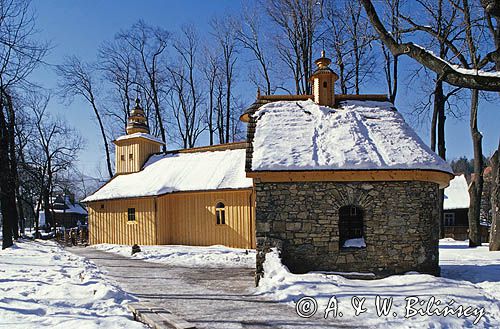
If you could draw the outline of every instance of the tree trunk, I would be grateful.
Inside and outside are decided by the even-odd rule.
[[[98,121],[98,122],[103,140],[105,150],[107,167],[108,173],[110,178],[113,177],[113,174],[111,162],[109,147],[105,132],[104,126],[102,120],[95,104],[94,105],[94,100],[92,100],[92,104],[94,112]]]
[[[500,251],[500,141],[497,151],[493,155],[491,160],[492,172],[492,182],[491,201],[492,219],[490,235],[489,250],[492,251]]]
[[[6,108],[8,112],[8,129],[9,161],[9,173],[8,173],[10,185],[9,189],[12,194],[13,202],[11,199],[11,204],[15,205],[12,211],[12,216],[11,221],[13,237],[15,240],[19,239],[19,222],[20,220],[16,203],[19,187],[19,182],[17,166],[17,158],[15,140],[15,113],[11,96],[4,90],[2,90],[3,95],[6,101]]]
[[[0,174],[0,212],[1,210],[3,220],[2,225],[2,232],[3,236],[2,241],[2,249],[5,249],[13,245],[12,218],[13,218],[12,207],[16,208],[14,199],[14,205],[12,206],[8,174]],[[9,173],[9,158],[8,135],[7,123],[2,100],[0,99],[0,173]]]
[[[437,141],[438,155],[444,160],[446,160],[445,133],[445,122],[446,118],[445,113],[445,100],[443,90],[443,82],[438,79],[436,83],[435,89],[434,100],[434,111],[437,112]],[[439,207],[440,229],[440,238],[444,238],[444,190],[440,189],[438,194],[439,198]]]
[[[480,208],[483,185],[483,165],[482,142],[482,136],[478,129],[477,121],[478,111],[479,91],[476,89],[472,89],[471,105],[470,122],[470,126],[474,151],[474,179],[473,179],[469,189],[470,199],[470,205],[468,214],[469,224],[469,247],[481,246],[480,223]]]

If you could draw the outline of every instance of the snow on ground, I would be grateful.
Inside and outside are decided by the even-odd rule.
[[[209,267],[213,268],[224,267],[246,267],[250,268],[255,267],[255,259],[256,255],[255,250],[249,250],[227,247],[218,245],[205,247],[176,245],[148,246],[141,246],[141,252],[131,255],[131,246],[125,245],[100,244],[93,247],[106,252],[114,253],[147,261],[155,262],[177,266],[194,267]]]
[[[107,282],[94,264],[80,257],[63,250],[55,243],[50,241],[18,242],[12,247],[0,252],[0,327],[19,328],[145,328],[138,322],[133,321],[131,314],[126,309],[124,305],[133,299],[111,283]]]
[[[315,316],[324,316],[325,309],[331,297],[335,296],[338,303],[338,311],[342,312],[344,318],[352,318],[354,323],[359,323],[371,328],[461,328],[465,327],[484,328],[500,328],[500,252],[489,252],[486,245],[473,249],[467,248],[467,242],[445,239],[440,242],[440,264],[442,271],[442,277],[413,273],[393,276],[378,280],[354,280],[335,275],[320,273],[311,273],[300,275],[291,274],[281,263],[276,252],[268,254],[264,266],[266,277],[261,280],[258,290],[261,295],[276,300],[289,303],[307,313],[309,304],[304,300],[296,304],[304,295],[317,298],[318,310]],[[429,315],[416,315],[405,318],[407,305],[409,315],[418,308],[424,309],[432,296],[442,304],[431,306],[431,310],[444,308],[448,303],[454,309],[460,305],[464,307],[471,306],[475,313],[466,317]],[[388,316],[377,317],[375,303],[377,295],[383,298],[393,298],[393,305]],[[354,295],[366,299],[363,305],[368,311],[356,317],[351,303]],[[417,296],[425,305],[411,305],[413,299],[404,300],[411,296]],[[480,315],[483,307],[484,315]]]
[[[256,128],[253,144],[252,169],[256,171],[279,170],[288,170],[383,169],[413,169],[436,170],[452,173],[451,167],[428,147],[404,120],[400,113],[394,110],[394,104],[387,102],[365,101],[346,101],[341,103],[341,108],[335,109],[318,105],[310,101],[283,101],[270,103],[262,106],[253,116],[256,120]]]
[[[82,201],[86,202],[118,198],[124,198],[159,195],[180,191],[193,191],[248,188],[252,187],[253,182],[251,178],[246,178],[245,167],[245,149],[236,149],[221,151],[211,151],[191,153],[181,153],[161,155],[153,155],[147,162],[142,170],[136,173],[116,176],[100,189]]]

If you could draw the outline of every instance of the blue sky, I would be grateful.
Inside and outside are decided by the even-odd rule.
[[[111,40],[119,30],[128,28],[139,19],[144,19],[147,23],[160,26],[171,31],[177,31],[183,24],[192,23],[202,32],[208,30],[208,23],[212,16],[226,12],[238,13],[241,3],[237,0],[189,1],[117,0],[113,1],[83,0],[34,0],[34,5],[37,15],[37,27],[40,31],[39,37],[52,43],[53,47],[46,60],[50,65],[36,71],[32,76],[35,81],[47,88],[56,88],[57,77],[52,70],[51,65],[56,65],[62,62],[64,56],[76,54],[84,60],[95,61],[98,46],[107,40]],[[50,111],[67,119],[71,125],[77,128],[87,141],[86,150],[81,153],[79,166],[87,174],[94,175],[99,168],[103,168],[104,160],[99,132],[92,112],[87,104],[77,99],[70,104],[63,104],[57,95],[53,95],[50,105]],[[448,158],[452,159],[462,155],[472,156],[472,147],[468,125],[468,116],[460,120],[448,117],[446,130]],[[500,134],[500,111],[498,104],[493,104],[483,101],[481,104],[479,126],[484,135],[484,152],[487,156],[496,148]],[[401,112],[408,112],[416,97],[413,86],[403,85],[398,96],[397,107]],[[237,91],[244,102],[250,104],[255,96],[255,90],[247,90],[248,83],[241,81]],[[386,93],[385,85],[373,81],[363,93]],[[428,125],[414,127],[425,142],[429,141]],[[415,65],[411,60],[404,59],[402,65],[402,71]],[[408,80],[402,82],[408,85]]]

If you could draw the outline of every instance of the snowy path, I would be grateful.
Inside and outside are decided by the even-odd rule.
[[[199,328],[284,328],[288,329],[297,328],[363,328],[349,320],[335,319],[324,320],[320,316],[313,319],[304,319],[297,316],[294,308],[285,304],[263,299],[254,295],[253,268],[190,268],[153,263],[100,251],[93,248],[73,248],[68,250],[76,254],[87,258],[92,261],[123,289],[143,301],[149,301],[168,309],[178,316],[194,324]]]

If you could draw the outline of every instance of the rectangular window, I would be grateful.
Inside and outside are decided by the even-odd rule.
[[[454,226],[455,224],[455,213],[444,213],[444,226]]]
[[[122,154],[120,157],[121,161],[125,161],[125,156]]]
[[[223,209],[221,210],[217,210],[216,213],[216,224],[219,225],[225,225],[225,210]]]
[[[219,225],[224,225],[226,224],[225,217],[225,207],[224,203],[220,202],[219,201],[216,205],[216,210],[215,208],[216,216],[216,224]]]
[[[128,208],[128,221],[135,221],[136,219],[135,212],[135,208]]]
[[[129,160],[133,160],[133,154],[129,154]]]
[[[104,209],[104,204],[101,204],[100,207],[100,209]]]

